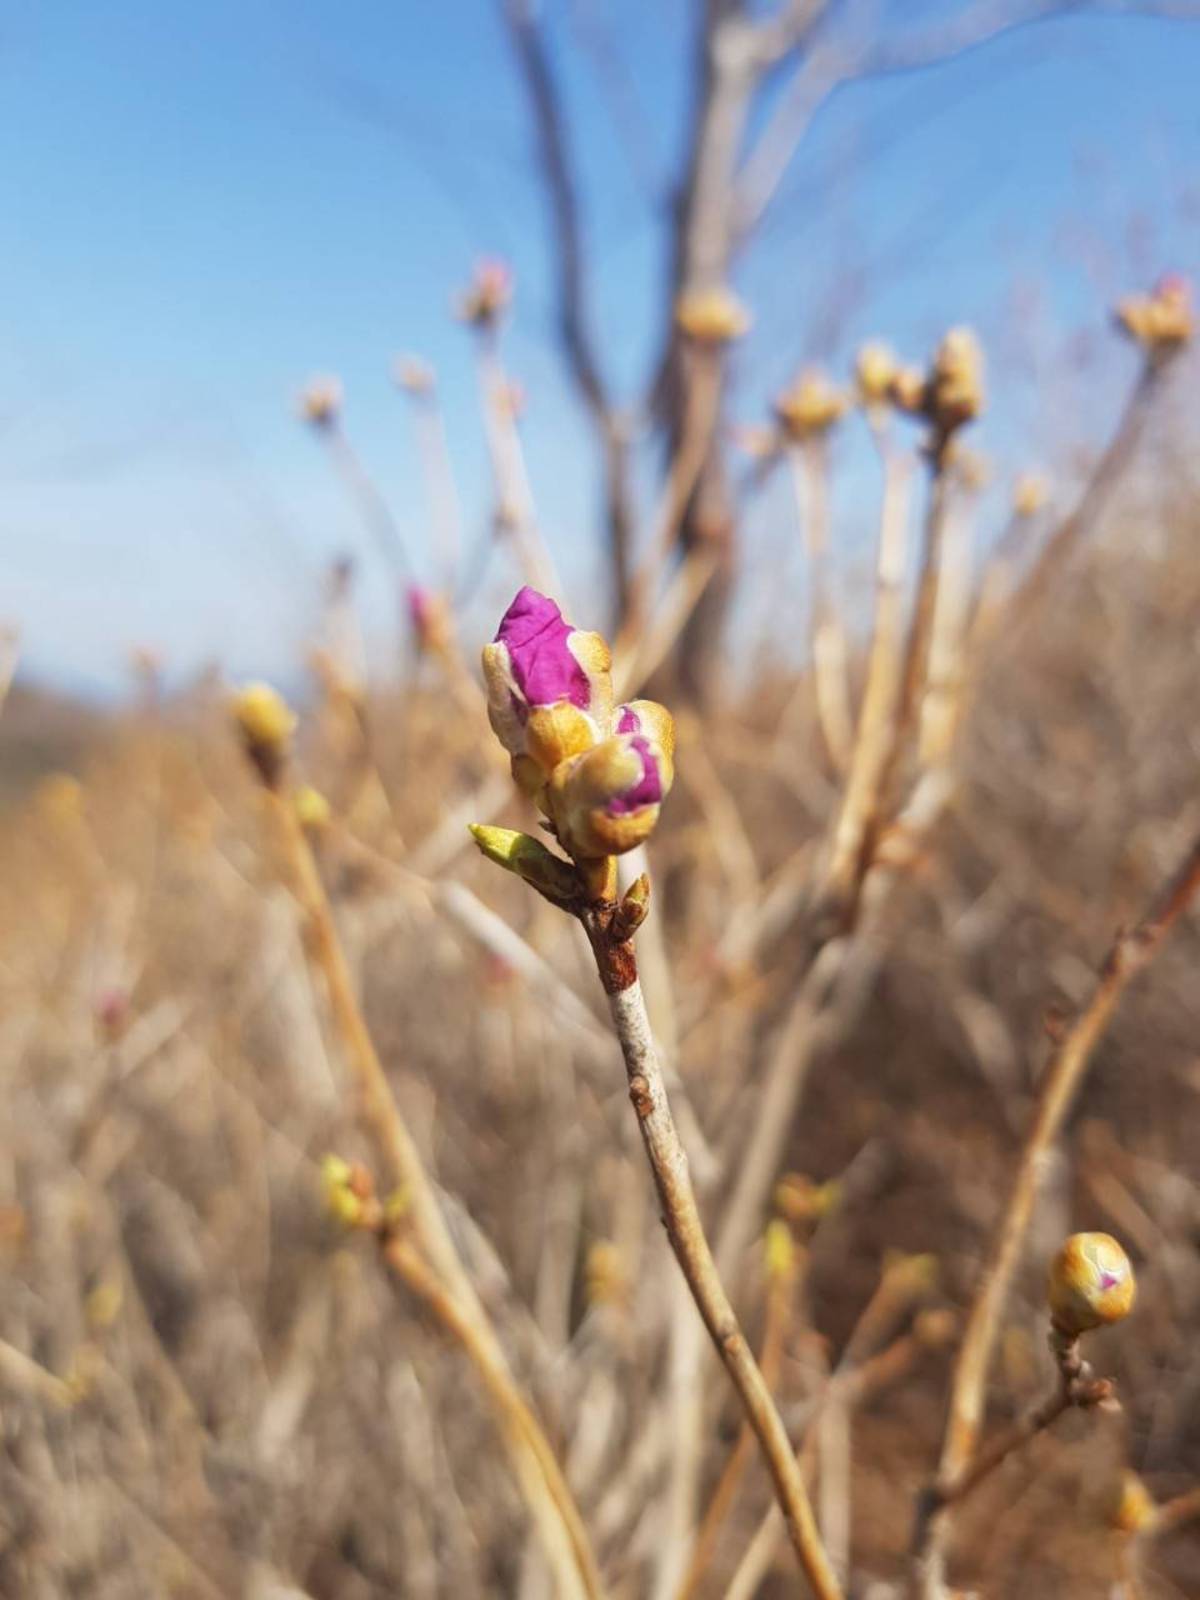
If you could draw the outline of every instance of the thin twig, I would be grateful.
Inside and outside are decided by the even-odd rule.
[[[600,1597],[602,1590],[596,1565],[582,1522],[552,1450],[535,1423],[515,1432],[508,1418],[529,1409],[518,1390],[497,1337],[461,1259],[416,1146],[396,1102],[360,1008],[317,866],[288,794],[277,787],[263,787],[264,802],[293,890],[308,921],[310,958],[324,978],[337,1028],[359,1093],[362,1116],[388,1161],[391,1180],[401,1185],[415,1234],[461,1320],[470,1325],[470,1341],[463,1345],[480,1364],[477,1368],[491,1398],[505,1392],[504,1435],[511,1443],[514,1468],[564,1594]],[[531,1472],[529,1456],[537,1463]]]
[[[997,1227],[955,1366],[938,1472],[940,1483],[957,1481],[972,1458],[983,1419],[985,1383],[1001,1311],[1025,1239],[1047,1157],[1083,1079],[1095,1049],[1104,1034],[1130,981],[1148,966],[1200,888],[1200,843],[1198,839],[1180,868],[1137,927],[1119,934],[1107,955],[1091,998],[1056,1050],[1045,1072],[1037,1107],[1022,1150],[1015,1183]],[[916,1578],[923,1600],[938,1600],[944,1592],[944,1559],[951,1518],[946,1514],[928,1517],[915,1550]]]
[[[705,1325],[743,1405],[761,1447],[794,1549],[818,1600],[839,1600],[842,1592],[821,1543],[802,1475],[779,1414],[721,1281],[702,1224],[688,1172],[688,1164],[669,1107],[637,975],[632,944],[614,939],[611,929],[613,909],[592,906],[583,915],[626,1064],[630,1092],[661,1203],[669,1239]]]

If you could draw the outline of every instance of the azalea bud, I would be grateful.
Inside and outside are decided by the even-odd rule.
[[[573,629],[554,601],[527,586],[520,591],[505,614],[494,641],[483,650],[483,668],[487,689],[489,722],[513,761],[514,777],[523,791],[540,803],[543,784],[559,763],[592,748],[607,734],[612,709],[611,654],[601,635]]]
[[[337,376],[323,375],[310,380],[298,397],[297,408],[302,419],[318,428],[330,428],[337,423],[343,404],[343,386]]]
[[[498,258],[485,258],[477,263],[471,284],[460,298],[457,312],[463,321],[480,328],[492,328],[510,305],[513,297],[513,278],[508,264]]]
[[[1160,359],[1175,352],[1190,340],[1194,332],[1194,317],[1189,280],[1178,274],[1166,274],[1160,280],[1151,294],[1128,297],[1117,304],[1115,319],[1120,329],[1142,346],[1151,359]]]
[[[355,1169],[342,1158],[330,1152],[323,1159],[321,1166],[321,1179],[326,1209],[342,1226],[355,1227],[361,1218],[364,1198],[354,1183]]]
[[[816,369],[809,369],[775,402],[775,411],[781,425],[792,439],[798,441],[825,434],[842,418],[849,406],[849,399],[843,392],[832,385],[824,373]]]
[[[926,410],[930,420],[941,433],[948,434],[980,415],[984,404],[983,373],[983,354],[974,333],[964,326],[948,330],[935,354],[926,395]]]
[[[891,391],[899,370],[895,355],[887,344],[880,342],[869,342],[859,349],[855,364],[855,379],[859,398],[866,407],[885,404],[891,397]]]
[[[234,696],[231,709],[248,755],[268,787],[274,787],[279,779],[297,719],[281,696],[269,685],[260,682],[248,685]]]
[[[436,387],[436,380],[434,369],[426,362],[414,356],[405,355],[397,358],[393,366],[393,377],[397,386],[414,399],[423,399],[432,395]]]
[[[743,336],[752,324],[749,313],[731,291],[723,287],[685,292],[676,300],[675,319],[680,331],[700,345],[713,347],[723,345]]]
[[[890,384],[889,397],[897,408],[911,415],[920,414],[924,409],[926,394],[926,385],[924,377],[919,368],[912,366],[897,369]]]
[[[1159,1510],[1157,1503],[1145,1484],[1136,1473],[1126,1470],[1122,1475],[1118,1494],[1109,1517],[1111,1526],[1122,1533],[1135,1534],[1153,1525]]]
[[[1048,1277],[1047,1292],[1053,1322],[1057,1330],[1071,1337],[1123,1319],[1132,1308],[1136,1294],[1136,1285],[1131,1264],[1121,1245],[1105,1232],[1073,1234],[1064,1244],[1052,1261]]]
[[[674,776],[669,757],[643,733],[622,733],[609,738],[586,753],[556,766],[547,789],[549,812],[565,849],[577,859],[619,855],[635,848],[649,837],[658,820],[661,803]]]
[[[631,938],[647,917],[650,907],[650,883],[647,875],[643,872],[631,884],[622,898],[613,923],[613,936],[619,943]]]
[[[297,789],[293,797],[293,804],[296,816],[302,827],[313,832],[319,832],[328,826],[331,819],[331,808],[328,800],[323,794],[311,785],[304,785]]]
[[[1026,472],[1017,477],[1013,487],[1012,508],[1015,515],[1021,517],[1032,517],[1045,506],[1049,498],[1049,485],[1047,479],[1041,474],[1034,472]]]

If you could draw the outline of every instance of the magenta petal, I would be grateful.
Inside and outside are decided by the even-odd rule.
[[[567,641],[573,630],[554,601],[525,585],[519,592],[502,618],[495,640],[507,646],[514,680],[530,706],[547,706],[565,700],[581,709],[587,709],[590,702],[590,685],[585,671],[568,648]]]
[[[661,802],[663,795],[663,787],[657,758],[646,739],[635,735],[630,742],[633,749],[639,756],[641,764],[641,775],[629,789],[609,802],[606,808],[611,815],[624,815],[648,805]]]
[[[641,727],[640,719],[629,705],[624,705],[619,708],[619,716],[615,730],[616,734],[627,734],[639,732]]]

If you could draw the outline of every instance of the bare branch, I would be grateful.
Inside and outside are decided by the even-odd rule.
[[[599,366],[588,318],[584,258],[577,190],[573,175],[565,113],[543,35],[530,0],[506,0],[505,13],[535,121],[541,165],[555,240],[559,334],[570,370],[600,433],[604,462],[604,486],[614,582],[619,610],[623,611],[627,595],[634,516],[629,473],[627,431],[615,412]]]
[[[851,82],[922,71],[952,61],[1005,35],[1054,18],[1079,13],[1144,16],[1182,20],[1200,19],[1200,5],[1188,0],[1132,0],[1109,3],[1100,0],[977,0],[940,23],[893,38],[870,42],[859,39],[842,40],[810,52],[798,65],[795,75],[744,164],[739,184],[738,231],[744,239],[761,221],[817,112],[837,89]]]
[[[829,10],[830,0],[784,0],[778,12],[759,23],[756,29],[758,62],[764,67],[775,65],[804,44]]]
[[[577,195],[571,167],[564,110],[541,31],[535,19],[530,0],[509,0],[504,9],[535,121],[539,153],[556,245],[558,273],[557,289],[559,331],[576,381],[592,411],[606,414],[609,403],[587,325],[583,253]]]

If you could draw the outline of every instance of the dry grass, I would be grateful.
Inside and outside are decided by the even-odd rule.
[[[327,1149],[367,1160],[323,999],[309,985],[296,912],[262,847],[254,788],[228,732],[221,697],[200,691],[187,702],[104,728],[78,786],[55,780],[11,804],[0,829],[0,970],[5,1128],[0,1178],[0,1594],[22,1596],[454,1597],[548,1592],[485,1407],[459,1350],[383,1273],[367,1242],[340,1233],[322,1209],[318,1163]],[[802,1273],[775,1389],[794,1424],[840,1359],[892,1251],[935,1255],[937,1285],[880,1327],[856,1362],[904,1335],[918,1309],[965,1307],[1018,1152],[1051,1032],[1078,1006],[1115,928],[1137,914],[1200,825],[1195,707],[1200,589],[1194,509],[1177,504],[1152,529],[1121,514],[1017,648],[994,644],[964,733],[957,796],[875,923],[856,1001],[813,1061],[782,1166],[829,1188],[796,1227]],[[499,909],[578,999],[544,998],[403,867],[446,810],[494,773],[480,712],[446,718],[436,684],[370,705],[382,789],[363,786],[332,707],[307,717],[301,765],[336,804],[317,851],[372,1032],[406,1118],[447,1196],[456,1243],[565,1464],[614,1597],[645,1594],[658,1561],[675,1426],[666,1334],[681,1307],[586,950],[564,918],[462,850],[441,872]],[[1133,1321],[1094,1340],[1097,1368],[1119,1380],[1124,1418],[1071,1417],[996,1474],[962,1512],[957,1550],[964,1575],[990,1596],[1109,1594],[1117,1564],[1107,1510],[1127,1462],[1165,1499],[1200,1479],[1200,1050],[1199,940],[1194,917],[1131,996],[1104,1042],[1047,1182],[1003,1325],[991,1387],[992,1427],[1040,1395],[1048,1378],[1039,1274],[1054,1245],[1077,1225],[1111,1228],[1136,1256],[1142,1296]],[[680,780],[650,854],[673,984],[649,997],[707,1137],[721,1157],[740,1149],[807,944],[803,927],[785,927],[754,960],[728,959],[730,927],[829,825],[838,790],[821,768],[811,686],[780,675],[749,701],[682,729]],[[914,1497],[937,1457],[949,1360],[946,1325],[928,1322],[851,1416],[854,1592],[899,1594]],[[699,1594],[723,1594],[769,1498],[760,1462],[752,1459]],[[704,1496],[717,1482],[741,1421],[705,1349],[700,1437]],[[1146,1595],[1200,1590],[1200,1542],[1192,1523],[1147,1552]],[[758,1244],[735,1262],[736,1298],[756,1340],[766,1295]],[[786,1549],[761,1596],[796,1592]],[[722,1186],[702,1196],[719,1238]]]

